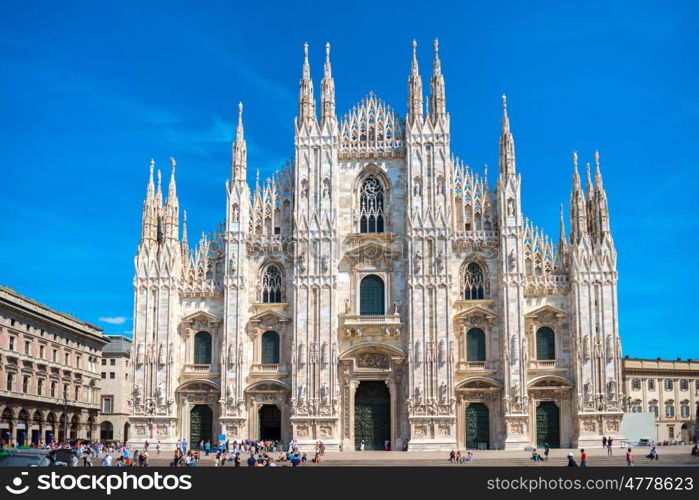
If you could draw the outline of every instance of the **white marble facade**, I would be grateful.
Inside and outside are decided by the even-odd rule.
[[[617,436],[622,413],[621,352],[617,323],[616,258],[597,153],[595,174],[582,189],[575,153],[570,204],[570,236],[566,237],[561,206],[560,236],[557,243],[526,219],[521,210],[521,175],[516,171],[514,145],[504,96],[497,185],[489,185],[487,172],[477,172],[452,154],[444,83],[436,41],[429,95],[424,98],[414,42],[405,119],[371,92],[341,119],[336,116],[334,83],[327,44],[318,115],[306,47],[295,124],[294,159],[251,191],[247,182],[247,163],[241,104],[233,147],[230,178],[225,187],[225,221],[191,248],[187,240],[186,213],[180,227],[174,160],[166,200],[162,200],[159,171],[154,185],[152,163],[143,213],[142,235],[136,258],[132,393],[130,400],[131,444],[160,440],[167,449],[179,438],[226,435],[230,440],[276,436],[310,447],[319,438],[330,449],[355,449],[361,436],[390,440],[393,449],[446,450],[459,446],[518,449],[546,440],[561,446],[599,444],[602,434]]]

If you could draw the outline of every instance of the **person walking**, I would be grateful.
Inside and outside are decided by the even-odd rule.
[[[628,448],[626,454],[626,458],[627,466],[631,467],[633,464],[632,449],[630,448]]]
[[[603,448],[606,449],[607,447],[607,437],[605,436],[603,436],[602,441]]]
[[[581,457],[580,466],[582,467],[586,467],[587,465],[587,454],[584,449],[581,449]]]
[[[158,456],[160,455],[161,445],[160,441],[158,441],[156,445],[156,455]]]
[[[181,444],[182,446],[182,451],[183,455],[186,455],[187,453],[187,440],[185,439],[183,439]]]
[[[569,453],[571,452],[567,453],[568,462],[567,466],[570,467],[577,467],[577,464],[574,459],[573,453]]]
[[[550,450],[550,447],[547,441],[544,444],[544,460],[547,461],[548,461],[549,454]]]
[[[613,440],[611,436],[607,438],[607,448],[608,456],[612,456],[613,448]]]

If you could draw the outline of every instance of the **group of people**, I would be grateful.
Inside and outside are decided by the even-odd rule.
[[[468,449],[466,454],[462,455],[460,450],[455,451],[451,450],[449,457],[450,463],[469,463],[473,461],[474,457],[473,453]]]
[[[229,463],[235,467],[243,466],[243,460],[248,467],[276,467],[278,463],[287,463],[294,467],[298,466],[308,461],[307,453],[299,451],[296,440],[292,440],[286,449],[280,440],[251,440],[247,439],[242,441],[228,441],[217,443],[212,446],[210,441],[203,441],[199,443],[199,448],[208,456],[210,452],[215,451],[214,466],[223,467]],[[187,439],[181,439],[176,442],[176,447],[170,466],[175,467],[194,467],[199,465],[200,459],[200,451],[188,449]],[[325,453],[325,444],[318,440],[315,444],[315,452],[311,462],[316,463],[321,463],[322,457]],[[278,452],[276,461],[271,455]],[[247,455],[247,459],[243,458]]]
[[[602,441],[603,448],[606,448],[608,456],[612,456],[613,444],[613,439],[610,435],[609,437],[603,436]]]

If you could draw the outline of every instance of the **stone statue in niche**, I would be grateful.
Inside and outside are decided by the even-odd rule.
[[[351,310],[351,306],[350,299],[348,298],[346,298],[344,302],[345,314],[350,314]]]
[[[329,390],[327,382],[324,381],[321,387],[320,391],[321,401],[321,405],[326,406],[329,404]]]
[[[421,383],[420,385],[416,386],[414,391],[415,395],[415,401],[417,405],[422,405],[423,403],[423,399]]]
[[[421,185],[420,180],[417,176],[414,180],[413,185],[413,195],[416,197],[420,197],[421,189]]]
[[[515,270],[516,266],[516,254],[514,249],[512,249],[509,254],[508,257],[508,262],[510,270]]]
[[[444,252],[440,250],[436,258],[436,262],[439,273],[440,272],[444,269],[445,259]]]
[[[423,255],[422,251],[418,250],[415,253],[414,265],[415,269],[415,273],[417,274],[421,273],[422,269],[422,263]]]
[[[515,204],[513,199],[509,198],[507,202],[507,215],[511,217],[515,217]]]
[[[401,303],[400,301],[394,301],[393,306],[393,314],[398,316]]]
[[[156,400],[158,405],[160,405],[164,404],[164,395],[165,397],[164,390],[164,386],[163,382],[160,382],[157,387],[156,390]]]
[[[439,387],[439,398],[440,404],[445,404],[447,399],[447,386],[445,381],[442,381]]]
[[[236,222],[235,223],[239,222],[239,211],[238,206],[237,204],[233,206],[232,215],[232,222]]]

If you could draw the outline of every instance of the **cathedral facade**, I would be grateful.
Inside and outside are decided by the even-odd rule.
[[[428,97],[424,97],[414,42],[408,81],[407,111],[404,118],[372,93],[338,119],[328,44],[317,107],[306,44],[295,124],[294,158],[264,183],[249,188],[241,103],[225,197],[225,221],[190,247],[176,192],[174,159],[164,202],[159,170],[155,184],[152,161],[143,211],[142,234],[135,261],[133,342],[129,404],[132,445],[160,441],[165,450],[183,438],[195,446],[202,440],[295,439],[302,449],[321,439],[329,450],[382,449],[388,441],[393,450],[518,449],[547,442],[552,447],[599,445],[602,435],[619,437],[623,400],[620,339],[618,330],[616,257],[597,152],[594,176],[587,165],[587,184],[583,190],[574,152],[569,237],[564,227],[563,206],[557,243],[525,218],[521,209],[521,177],[516,168],[514,141],[503,95],[497,183],[491,187],[486,173],[473,170],[453,155],[441,63],[436,40]]]

